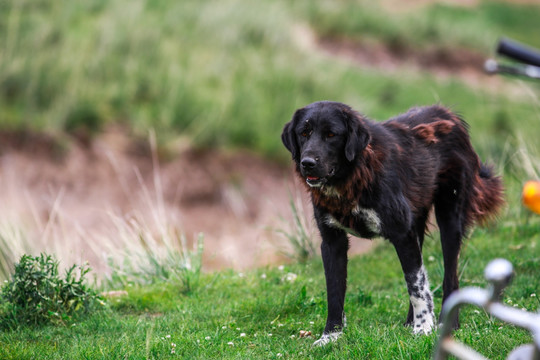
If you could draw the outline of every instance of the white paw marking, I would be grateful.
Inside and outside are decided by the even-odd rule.
[[[327,334],[323,334],[320,339],[314,342],[312,346],[324,346],[331,342],[333,342],[337,341],[340,336],[342,335],[342,331],[338,331],[340,332],[334,332]]]
[[[414,316],[413,321],[413,334],[417,335],[420,334],[430,334],[435,328],[435,317],[433,311],[433,302],[428,279],[427,274],[424,267],[422,266],[417,273],[414,281],[410,290],[410,300],[413,307],[413,312]]]

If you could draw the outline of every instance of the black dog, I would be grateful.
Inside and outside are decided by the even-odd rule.
[[[323,345],[340,336],[344,323],[344,303],[346,288],[348,239],[347,234],[367,238],[382,236],[394,245],[403,270],[410,298],[410,304],[406,324],[412,326],[415,334],[431,332],[435,325],[432,297],[421,254],[428,217],[433,206],[440,231],[444,262],[443,301],[458,287],[457,265],[462,239],[474,222],[482,222],[497,213],[503,203],[501,178],[494,176],[490,168],[481,163],[470,142],[466,123],[456,115],[442,106],[414,108],[404,114],[381,123],[372,122],[346,105],[335,102],[316,102],[296,111],[292,119],[283,129],[282,140],[296,164],[296,172],[305,182],[312,198],[315,218],[322,237],[321,249],[326,279],[328,307],[328,316],[323,335],[315,344]]]

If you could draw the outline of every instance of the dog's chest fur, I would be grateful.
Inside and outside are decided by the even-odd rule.
[[[327,211],[324,220],[328,226],[341,229],[354,236],[368,238],[375,237],[381,233],[381,220],[377,212],[373,209],[360,206],[357,201],[348,198],[342,194],[337,189],[330,187],[319,189],[313,189],[312,193],[314,204]]]

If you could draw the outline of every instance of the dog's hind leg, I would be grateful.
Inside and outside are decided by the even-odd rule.
[[[444,263],[443,296],[443,304],[451,293],[459,288],[458,267],[458,262],[464,228],[463,221],[463,216],[459,210],[459,204],[457,200],[457,191],[452,191],[451,194],[446,194],[446,196],[439,196],[435,204],[435,213],[440,232],[441,241]],[[456,317],[456,322],[453,324],[454,328],[459,328],[459,322],[458,317]]]
[[[349,245],[348,238],[345,232],[338,228],[330,227],[321,216],[318,216],[316,211],[316,217],[320,232],[322,237],[321,250],[326,279],[328,312],[326,325],[322,337],[313,345],[324,345],[331,341],[335,341],[341,335],[344,324],[344,303],[346,290],[347,270],[347,253]]]
[[[412,231],[406,236],[392,241],[396,249],[404,274],[410,299],[410,303],[412,308],[412,325],[414,334],[427,334],[431,333],[434,327],[433,300],[429,285],[427,273],[423,265],[420,245],[416,232]]]

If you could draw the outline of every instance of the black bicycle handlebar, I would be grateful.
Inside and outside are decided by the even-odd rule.
[[[508,57],[518,61],[524,63],[540,67],[540,52],[532,48],[515,41],[505,38],[499,40],[497,49],[497,53]]]

